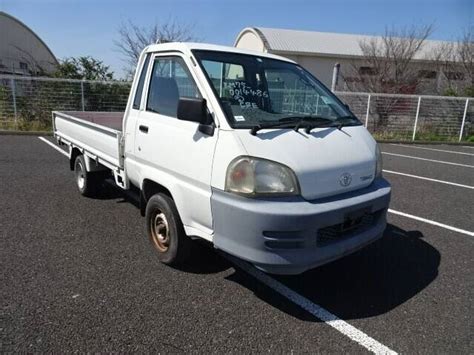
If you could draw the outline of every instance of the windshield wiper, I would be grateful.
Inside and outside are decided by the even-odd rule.
[[[342,130],[342,127],[346,126],[350,126],[361,125],[360,121],[354,116],[350,115],[346,116],[343,116],[338,118],[334,120],[330,120],[331,122],[327,124],[323,124],[308,126],[306,129],[306,133],[310,133],[313,128],[326,127],[335,127],[339,130]]]
[[[267,122],[258,124],[254,126],[250,129],[250,134],[255,136],[258,131],[262,129],[273,128],[288,128],[289,125],[290,127],[296,123],[291,121],[286,120],[286,121]]]
[[[288,121],[288,119],[296,119],[295,124],[296,122],[296,124],[294,128],[295,131],[299,131],[300,128],[304,127],[306,128],[306,132],[309,133],[312,127],[327,126],[325,125],[331,123],[335,120],[325,117],[316,115],[305,115],[301,116],[291,116],[280,119],[280,121],[284,120]]]
[[[336,127],[340,130],[344,126],[353,125],[355,119],[358,125],[360,122],[353,116],[344,116],[337,119],[333,119],[321,116],[311,115],[306,115],[302,116],[289,116],[281,119],[275,122],[267,121],[269,122],[263,122],[252,127],[249,134],[255,135],[259,130],[271,128],[292,128],[296,131],[304,127],[306,133],[310,133],[312,129],[323,127]]]
[[[294,129],[297,132],[301,127],[305,127],[305,131],[308,135],[313,128],[328,127],[332,127],[339,126],[334,124],[335,120],[327,117],[316,115],[306,115],[302,116],[291,116],[286,118],[286,119],[290,118],[294,118],[298,119],[297,123]]]
[[[326,123],[329,122],[333,122],[333,120],[327,118],[316,116],[304,115],[306,116],[290,116],[282,118],[277,121],[272,122],[272,121],[263,122],[256,125],[251,128],[250,133],[255,136],[257,132],[262,129],[273,128],[292,128],[297,132],[303,125],[308,129],[309,126],[314,125],[313,121],[319,121],[321,120]]]

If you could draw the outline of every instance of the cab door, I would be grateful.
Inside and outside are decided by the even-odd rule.
[[[187,58],[178,53],[152,55],[146,83],[146,99],[143,108],[137,118],[134,156],[135,155],[140,166],[141,179],[150,179],[168,188],[173,196],[187,233],[201,236],[208,239],[212,232],[212,221],[210,201],[211,193],[211,171],[218,130],[211,136],[201,133],[198,129],[198,123],[179,120],[177,116],[178,103],[180,98],[205,98],[203,88],[198,86],[198,82],[186,62]]]
[[[124,130],[125,148],[124,164],[127,172],[127,176],[131,182],[139,187],[141,182],[139,177],[140,167],[137,163],[137,158],[135,155],[136,144],[135,146],[136,130],[136,125],[139,116],[143,110],[143,100],[145,88],[145,82],[149,68],[151,53],[147,53],[138,64],[137,70],[138,72],[135,79],[137,82],[136,87],[133,87],[130,95],[133,96],[130,100],[128,109],[126,112],[126,118]]]

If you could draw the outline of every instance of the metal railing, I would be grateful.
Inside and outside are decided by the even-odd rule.
[[[48,130],[51,126],[51,110],[104,111],[120,111],[125,110],[131,85],[131,82],[110,81],[95,81],[28,77],[0,75],[0,130]]]
[[[461,141],[470,137],[474,134],[473,126],[474,108],[473,98],[466,98],[439,96],[415,95],[378,94],[370,93],[335,92],[338,97],[350,106],[351,110],[362,120],[371,133],[380,139],[395,140],[412,140]]]
[[[473,125],[474,109],[473,98],[382,94],[346,92],[336,92],[339,98],[350,106],[351,110],[361,119],[372,134],[378,139],[397,140],[423,140],[458,141],[469,139],[474,133]],[[130,89],[131,82],[109,81],[92,81],[14,76],[0,75],[0,130],[42,130],[49,129],[51,125],[51,110],[120,111],[125,109]],[[320,101],[306,95],[304,97],[296,93],[281,99],[281,107],[317,107]]]

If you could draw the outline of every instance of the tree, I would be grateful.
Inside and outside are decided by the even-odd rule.
[[[411,93],[415,92],[419,83],[421,78],[418,74],[419,67],[413,65],[414,59],[420,59],[421,53],[426,40],[433,33],[433,25],[427,25],[427,26],[404,28],[400,30],[392,29],[386,29],[384,35],[359,42],[359,44],[362,54],[362,59],[352,63],[349,69],[343,76],[347,83],[351,90],[358,91],[382,93]]]
[[[462,37],[457,41],[456,48],[457,60],[461,65],[470,82],[471,90],[474,85],[474,28],[470,27],[469,29],[465,31]]]
[[[470,96],[474,96],[474,28],[470,27],[460,36],[456,42],[446,42],[436,47],[431,55],[431,59],[435,64],[440,77],[438,79],[438,93],[456,96],[461,95]]]
[[[59,78],[63,78],[87,80],[103,80],[101,81],[113,80],[113,72],[109,70],[109,66],[105,65],[102,61],[96,59],[90,56],[82,56],[76,58],[72,57],[62,60],[53,76]]]
[[[121,24],[118,30],[118,39],[114,41],[115,47],[122,56],[126,64],[126,71],[129,76],[133,75],[135,69],[141,52],[147,46],[154,43],[159,43],[193,41],[198,40],[193,34],[193,27],[189,25],[179,24],[176,20],[172,20],[162,23],[155,22],[154,24],[148,27],[141,27],[130,21]]]
[[[342,74],[343,78],[350,90],[366,92],[398,94],[412,94],[416,92],[423,79],[420,75],[420,67],[414,63],[417,59],[422,59],[422,51],[426,40],[434,30],[432,25],[416,26],[403,28],[399,30],[393,29],[387,29],[381,37],[373,37],[368,40],[362,40],[359,45],[363,58],[353,62],[348,69]],[[379,118],[374,120],[374,130],[382,129],[386,134],[385,129],[389,124],[391,117],[404,116],[410,101],[401,97],[393,96],[385,96],[373,100],[370,109]]]

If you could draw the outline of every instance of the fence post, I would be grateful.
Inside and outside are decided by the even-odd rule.
[[[461,142],[463,134],[465,124],[466,114],[467,116],[467,111],[469,103],[469,99],[466,99],[465,109],[464,110],[462,122],[460,132],[459,138],[459,142]]]
[[[16,88],[15,81],[12,77],[10,80],[10,82],[12,94],[13,107],[14,113],[14,117],[15,127],[17,130],[18,126],[17,113],[16,94]]]
[[[82,107],[82,111],[85,111],[85,107],[84,92],[84,82],[82,79],[81,84],[81,99]]]
[[[365,125],[366,129],[368,127],[368,123],[370,107],[371,98],[371,94],[368,95],[367,109],[366,114]]]
[[[417,125],[419,114],[420,107],[421,101],[421,96],[419,96],[418,101],[417,107],[415,120],[413,132],[412,139],[413,142],[415,140]]]

